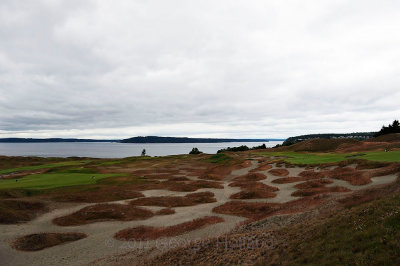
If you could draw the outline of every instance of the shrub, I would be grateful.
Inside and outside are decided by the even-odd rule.
[[[201,154],[202,153],[201,150],[200,152],[198,148],[194,147],[189,153],[190,154]]]

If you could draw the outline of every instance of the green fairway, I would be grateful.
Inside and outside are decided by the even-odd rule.
[[[48,189],[60,187],[73,186],[80,185],[95,184],[98,180],[109,177],[117,176],[121,176],[121,174],[98,174],[76,173],[50,173],[48,174],[42,174],[30,175],[23,178],[18,179],[18,183],[13,179],[0,180],[0,189]],[[95,176],[95,179],[92,179],[92,176]]]
[[[263,152],[258,154],[266,156],[278,156],[287,157],[286,161],[297,164],[317,164],[322,163],[337,162],[349,159],[364,159],[374,161],[396,162],[400,162],[400,151],[394,151],[386,152],[380,151],[378,152],[373,152],[353,153],[349,154],[331,153],[310,153],[288,152]]]
[[[39,169],[52,168],[66,166],[83,165],[88,163],[92,161],[85,160],[87,161],[68,161],[56,163],[40,165],[31,166],[27,166],[15,168],[6,169],[4,170],[0,170],[0,174],[12,173],[13,172],[22,171],[35,170]]]

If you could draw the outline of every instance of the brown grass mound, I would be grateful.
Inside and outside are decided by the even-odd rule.
[[[174,209],[169,208],[165,208],[163,209],[162,209],[156,212],[155,214],[158,215],[171,215],[176,213]]]
[[[359,170],[374,169],[380,168],[390,165],[390,163],[382,162],[373,161],[363,160],[359,160],[361,161],[357,161],[356,171],[357,170]]]
[[[76,241],[87,237],[87,235],[83,233],[40,233],[38,234],[33,234],[21,237],[15,240],[15,241],[11,246],[17,250],[26,251],[36,251],[41,250],[58,245],[64,244],[70,242]]]
[[[306,211],[319,205],[323,202],[323,199],[317,196],[313,197],[307,197],[285,203],[266,203],[254,202],[232,201],[226,203],[222,205],[218,206],[213,209],[213,212],[218,213],[230,215],[235,215],[245,217],[254,220],[265,218],[269,216],[281,214],[287,214]]]
[[[129,202],[133,205],[146,206],[151,206],[174,207],[192,206],[200,204],[216,202],[213,192],[201,192],[199,193],[194,193],[188,194],[184,197],[178,196],[152,197],[142,198]]]
[[[230,199],[255,199],[268,198],[272,198],[276,197],[277,194],[272,192],[268,190],[256,189],[246,189],[246,190],[236,193],[230,196]]]
[[[130,205],[116,204],[96,204],[98,205],[89,206],[82,209],[69,215],[61,217],[55,218],[53,221],[54,224],[61,226],[74,226],[88,224],[97,222],[114,220],[121,221],[143,220],[149,218],[153,216],[152,212],[148,210]]]
[[[195,230],[201,228],[205,226],[214,224],[224,222],[223,218],[215,216],[208,216],[201,218],[197,219],[187,222],[179,224],[173,226],[157,228],[153,227],[145,226],[141,226],[139,227],[126,229],[119,232],[115,235],[115,238],[122,241],[127,240],[153,240],[158,239],[164,237],[171,237],[183,234],[187,232]]]
[[[293,182],[305,181],[310,180],[310,178],[304,177],[285,177],[283,178],[279,178],[272,181],[272,183],[280,184],[295,183]]]
[[[248,174],[236,177],[232,180],[239,181],[257,181],[266,179],[267,177],[266,175],[259,173],[250,173]]]
[[[320,172],[316,172],[311,170],[307,170],[305,171],[304,171],[300,173],[299,174],[300,177],[304,177],[308,179],[319,179],[324,177],[324,174]]]
[[[229,197],[232,199],[247,199],[268,198],[272,198],[276,196],[276,195],[277,194],[273,192],[280,190],[276,187],[273,187],[260,182],[250,181],[237,181],[232,183],[228,186],[237,187],[241,187],[242,191],[234,194]]]
[[[292,193],[291,195],[296,197],[300,197],[311,196],[319,194],[337,192],[349,192],[352,190],[342,187],[337,186],[333,187],[315,187],[304,189],[299,190]]]
[[[327,184],[329,184],[333,183],[333,181],[328,179],[319,179],[317,180],[313,180],[302,183],[295,185],[296,188],[301,189],[309,189],[314,188],[323,187]]]
[[[159,189],[166,189],[171,191],[184,192],[193,192],[197,190],[199,188],[189,183],[184,182],[180,181],[165,181],[160,184]]]
[[[347,145],[351,144],[354,145],[358,145],[362,142],[349,138],[339,139],[323,139],[315,138],[317,139],[312,139],[300,142],[287,147],[283,147],[278,149],[278,150],[306,152],[332,152],[339,148],[343,145]]]
[[[375,177],[389,175],[400,173],[400,164],[398,163],[393,163],[389,165],[384,167],[372,170],[366,173],[370,178]]]
[[[277,203],[267,203],[251,202],[235,201],[231,201],[219,206],[218,206],[213,209],[213,212],[218,213],[230,215],[235,215],[244,217],[249,218],[257,219],[265,217],[278,211],[281,205]]]
[[[209,173],[205,173],[207,174],[204,174],[198,177],[201,179],[212,180],[214,180],[219,181],[224,179],[224,175],[215,174]]]
[[[352,208],[350,207],[358,206],[364,203],[373,201],[381,198],[387,195],[394,194],[392,193],[398,194],[400,191],[400,183],[396,181],[396,183],[388,185],[380,186],[367,189],[358,191],[356,191],[348,196],[339,199],[337,200],[347,208]]]
[[[216,182],[204,180],[197,180],[189,183],[191,185],[195,186],[197,188],[208,188],[223,189],[224,187],[222,183],[220,182]]]
[[[37,216],[37,215],[46,211],[46,208],[44,204],[39,202],[32,202],[13,200],[0,200],[0,224],[13,224],[21,222],[26,222],[31,220]]]
[[[168,180],[172,181],[189,181],[191,180],[186,177],[181,176],[179,177],[173,177]]]
[[[349,167],[339,167],[329,171],[323,171],[324,176],[328,178],[332,178],[337,179],[348,181],[350,184],[355,185],[364,185],[370,183],[371,183],[370,177],[362,172]]]
[[[114,186],[112,187],[102,188],[98,190],[94,191],[84,191],[65,193],[52,197],[53,200],[61,202],[79,202],[96,203],[114,201],[144,197],[144,196],[141,192],[135,191],[127,187],[122,189],[121,186]]]
[[[388,134],[384,135],[374,138],[366,140],[366,142],[400,142],[400,133],[395,133],[391,134]]]
[[[260,182],[250,181],[236,181],[231,183],[230,182],[229,186],[234,187],[239,187],[243,189],[258,189],[267,190],[272,192],[280,190],[276,187],[273,187]]]
[[[269,173],[275,176],[285,176],[289,175],[289,171],[286,169],[271,169],[273,170],[269,170]]]
[[[257,172],[264,171],[268,170],[272,168],[272,165],[271,165],[267,163],[264,163],[260,165],[256,168],[249,171],[252,172]]]

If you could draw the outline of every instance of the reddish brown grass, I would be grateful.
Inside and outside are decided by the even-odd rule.
[[[130,205],[116,204],[96,204],[98,205],[89,206],[82,209],[69,215],[61,217],[55,218],[53,221],[54,224],[61,226],[74,226],[88,224],[97,222],[114,220],[121,221],[143,220],[149,218],[153,216],[152,212],[148,210]]]
[[[232,201],[228,202],[213,209],[213,212],[230,215],[235,215],[244,217],[249,218],[255,220],[261,219],[270,216],[280,214],[286,214],[299,212],[303,212],[319,205],[323,202],[323,199],[317,196],[315,197],[307,197],[285,203],[268,203],[254,202]]]
[[[222,175],[215,174],[209,173],[205,173],[207,174],[204,174],[198,177],[201,179],[212,180],[214,180],[219,181],[224,179],[224,176]]]
[[[272,183],[281,184],[292,183],[302,181],[306,181],[310,179],[311,178],[303,177],[285,177],[283,178],[279,178],[272,181]]]
[[[368,172],[368,176],[372,178],[373,177],[375,177],[389,175],[400,173],[400,164],[398,163],[393,163],[387,166],[376,169],[374,169]]]
[[[189,183],[191,185],[195,186],[197,188],[209,188],[222,189],[224,188],[222,183],[220,182],[216,182],[204,180],[197,180]]]
[[[279,210],[280,204],[276,203],[267,203],[251,202],[235,201],[231,201],[219,206],[215,207],[212,212],[231,215],[243,216],[242,217],[258,219],[270,215]]]
[[[387,166],[389,165],[389,163],[383,162],[379,162],[363,160],[363,161],[356,162],[358,163],[357,164],[356,170],[375,169]]]
[[[396,181],[396,183],[388,185],[385,185],[382,189],[382,186],[380,186],[372,188],[359,191],[352,193],[348,196],[338,199],[338,202],[342,203],[345,207],[349,208],[360,205],[364,203],[376,200],[393,193],[398,194],[400,191],[400,183]]]
[[[234,187],[239,187],[243,189],[258,189],[267,190],[272,192],[280,190],[276,187],[273,187],[260,182],[252,181],[236,181],[231,183],[230,182],[229,186]]]
[[[209,216],[197,219],[187,222],[179,224],[173,226],[157,228],[153,227],[145,226],[141,226],[139,227],[126,229],[119,232],[114,237],[119,240],[134,240],[132,239],[141,240],[153,240],[158,239],[164,237],[171,237],[183,234],[187,232],[195,230],[201,228],[205,226],[214,224],[224,222],[223,218],[215,216]]]
[[[228,186],[237,187],[241,187],[242,191],[234,194],[229,197],[232,199],[247,199],[268,198],[272,198],[276,196],[276,195],[277,194],[273,192],[280,190],[276,187],[273,187],[260,182],[250,181],[237,181],[232,183]]]
[[[337,179],[348,181],[350,184],[355,185],[364,185],[370,183],[371,183],[370,177],[362,172],[349,167],[339,167],[329,171],[323,171],[324,176],[328,178],[332,178]]]
[[[261,173],[250,173],[248,174],[236,177],[232,180],[237,181],[256,181],[263,180],[267,178],[267,176]]]
[[[174,209],[169,208],[165,208],[163,209],[162,209],[156,212],[155,214],[158,215],[171,215],[176,213]]]
[[[101,189],[94,191],[85,191],[64,193],[60,195],[54,196],[52,198],[53,200],[61,202],[81,202],[96,203],[114,201],[144,197],[144,196],[141,192],[135,191],[128,187],[113,186],[111,187],[105,187],[107,188],[102,187]]]
[[[260,165],[256,168],[249,171],[252,172],[257,172],[264,171],[268,170],[272,168],[272,165],[268,164],[262,164]]]
[[[269,170],[269,173],[275,176],[285,176],[289,175],[289,171],[286,169],[271,169],[273,170]]]
[[[301,189],[308,189],[320,187],[324,187],[326,184],[330,184],[334,182],[333,181],[328,179],[319,179],[317,180],[313,180],[305,182],[298,184],[295,185],[296,188]]]
[[[316,172],[311,170],[306,170],[308,171],[304,171],[300,173],[299,174],[300,177],[304,177],[308,179],[319,179],[324,177],[324,174],[320,172]]]
[[[171,191],[184,192],[193,192],[197,190],[199,188],[195,186],[185,182],[177,181],[165,181],[160,184],[160,188],[158,189],[166,189]]]
[[[191,180],[186,177],[180,176],[178,177],[173,177],[168,180],[172,181],[189,181]]]
[[[315,187],[304,189],[299,190],[292,193],[291,195],[293,196],[300,197],[311,196],[319,194],[329,193],[336,192],[349,192],[352,190],[342,187],[336,186],[334,187]]]
[[[25,236],[18,238],[13,242],[11,246],[15,249],[23,251],[36,251],[41,250],[58,245],[64,244],[70,242],[76,241],[87,237],[87,235],[83,233],[78,233],[72,232],[74,233],[43,233],[33,234]]]
[[[230,199],[255,199],[268,198],[272,198],[276,197],[277,194],[267,190],[255,189],[248,189],[234,194],[230,196]]]
[[[144,206],[151,206],[174,207],[192,206],[200,204],[216,202],[216,200],[213,193],[209,192],[201,192],[199,193],[192,193],[187,195],[183,197],[179,196],[174,196],[154,197],[140,198],[136,200],[129,202],[133,205]]]
[[[44,204],[40,202],[33,202],[14,200],[0,200],[0,224],[12,224],[29,221],[36,217],[37,215],[46,211],[46,208]]]

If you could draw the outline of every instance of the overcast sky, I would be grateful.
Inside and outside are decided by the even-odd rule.
[[[374,131],[400,116],[400,1],[338,0],[259,1],[223,0],[215,1],[167,0],[116,0],[112,1],[52,0],[23,1],[0,0],[0,137],[45,137],[120,138],[142,135],[209,137],[282,137],[312,133]]]

